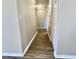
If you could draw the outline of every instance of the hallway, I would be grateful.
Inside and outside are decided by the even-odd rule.
[[[76,59],[76,28],[76,21],[75,2],[77,1],[73,0],[3,0],[2,3],[2,55],[3,59],[49,59],[70,58]],[[37,30],[39,29],[47,29],[45,30]]]
[[[55,59],[54,56],[53,52],[54,50],[50,41],[48,35],[46,31],[38,31],[38,33],[31,45],[30,47],[23,58],[21,59],[29,59],[27,58],[34,59],[41,59],[39,58],[44,59]]]

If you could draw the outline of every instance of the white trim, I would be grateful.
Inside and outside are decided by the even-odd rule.
[[[27,46],[22,54],[23,54],[23,57],[30,46],[36,36],[38,32],[36,32],[32,39]]]
[[[38,32],[36,32],[32,39],[26,47],[24,51],[22,52],[24,53],[4,53],[3,51],[2,56],[11,56],[15,57],[15,56],[19,57],[23,57],[27,51],[33,41],[36,36]]]
[[[50,36],[48,32],[48,36],[50,40],[51,41],[52,41]]]
[[[54,49],[54,55],[56,58],[56,53]]]
[[[47,27],[38,27],[38,29],[47,29]]]
[[[23,56],[22,53],[2,53],[2,56],[9,56],[16,57],[14,56],[22,57]]]
[[[54,50],[55,59],[56,58],[65,58],[76,59],[76,55],[57,55]]]
[[[56,58],[65,58],[76,59],[76,56],[74,55],[56,55]]]

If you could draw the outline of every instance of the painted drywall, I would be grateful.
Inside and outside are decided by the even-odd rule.
[[[2,33],[3,37],[2,42],[2,51],[3,49],[2,53],[6,55],[11,53],[12,54],[19,54],[17,53],[22,54],[23,53],[25,49],[28,45],[31,40],[36,32],[36,22],[35,15],[35,11],[33,7],[33,5],[34,1],[30,0],[6,0],[8,1],[4,0],[3,0],[2,4],[3,2],[3,4],[2,19],[3,17],[2,21],[3,25],[2,23],[3,29],[2,27],[3,31],[3,35]]]
[[[56,55],[76,55],[76,23],[75,25],[76,21],[76,10],[75,12],[76,7],[75,9],[76,5],[75,7],[76,3],[75,5],[75,0],[58,0],[57,5],[58,3],[57,14],[57,22],[55,26],[56,26],[55,31],[55,38],[53,44],[54,42],[54,47]]]
[[[37,9],[37,27],[39,28],[43,27],[41,28],[47,28],[47,9],[46,8],[44,9]]]
[[[16,0],[3,0],[2,3],[2,53],[6,55],[8,54],[6,53],[22,53],[21,44],[20,32],[19,27],[19,26],[18,22],[19,24],[18,20],[18,16],[16,4]]]
[[[49,0],[48,10],[47,17],[47,26],[48,30],[47,28],[48,32],[48,33],[50,37],[51,43],[53,38],[52,32],[53,34],[53,25],[52,27],[53,23],[53,18],[52,20],[53,14],[53,3],[52,5],[53,1],[52,3],[53,0]]]
[[[26,48],[33,37],[36,32],[36,25],[35,12],[34,7],[33,9],[34,1],[32,0],[17,0],[18,13],[19,17],[19,21],[21,34],[21,38],[22,48],[22,52],[24,52],[25,48]]]

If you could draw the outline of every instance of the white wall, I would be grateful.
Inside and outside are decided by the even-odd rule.
[[[44,9],[37,9],[37,27],[39,28],[44,27],[42,28],[47,28],[47,9],[46,8]]]
[[[23,52],[33,37],[36,32],[36,22],[35,15],[35,11],[33,7],[34,1],[32,0],[17,0],[18,7],[17,5],[18,9],[18,12],[20,25],[21,37],[22,48],[22,52]]]
[[[3,4],[2,8],[3,6],[2,16],[3,20],[2,18],[3,24],[2,25],[3,29],[2,27],[3,31],[3,35],[2,33],[3,37],[2,42],[2,48],[3,52],[2,50],[3,56],[5,53],[5,56],[18,56],[20,55],[18,54],[23,55],[23,53],[25,50],[25,49],[28,45],[36,32],[36,22],[35,15],[35,11],[33,7],[33,5],[34,1],[32,0],[3,0]]]
[[[57,2],[58,6],[57,11],[57,22],[55,32],[54,46],[55,52],[57,55],[76,55],[76,23],[75,25],[76,19],[76,15],[75,11],[76,13],[75,9],[77,9],[75,7],[76,3],[75,5],[75,0],[58,0],[58,4]]]
[[[19,27],[18,20],[17,9],[16,4],[16,0],[3,0],[2,3],[2,52],[3,54],[12,53],[21,53],[22,51],[21,47],[21,43],[20,38],[21,40]]]
[[[53,23],[54,25],[53,18],[53,0],[49,0],[48,10],[47,17],[47,29],[50,40],[52,42],[54,38],[54,34]],[[52,33],[53,33],[53,34],[52,35]]]

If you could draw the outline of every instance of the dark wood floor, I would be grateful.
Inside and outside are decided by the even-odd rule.
[[[38,31],[38,33],[30,47],[23,58],[20,59],[55,59],[54,54],[53,55],[54,50],[52,45],[49,39],[48,35],[46,31]]]

